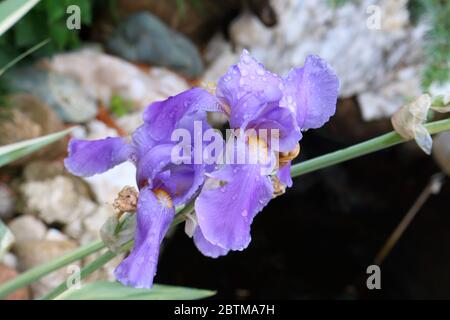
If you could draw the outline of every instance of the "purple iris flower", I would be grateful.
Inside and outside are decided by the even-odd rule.
[[[136,177],[138,186],[140,190],[137,208],[137,223],[134,246],[129,256],[121,262],[115,271],[116,278],[125,285],[141,288],[151,288],[156,270],[160,245],[175,215],[175,206],[182,205],[191,199],[204,181],[205,173],[205,166],[196,164],[174,164],[171,160],[171,153],[175,145],[170,136],[174,130],[180,128],[188,129],[194,136],[193,124],[194,120],[202,121],[204,130],[209,128],[206,121],[206,111],[217,111],[219,107],[215,98],[205,90],[198,88],[194,88],[163,101],[151,104],[144,112],[143,116],[144,124],[133,133],[131,142],[127,142],[125,138],[115,137],[92,141],[72,139],[69,145],[69,154],[65,161],[66,168],[72,173],[79,176],[89,176],[104,172],[121,163],[128,160],[135,164],[137,169]]]
[[[274,182],[278,181],[287,186],[291,186],[290,161],[281,161],[280,155],[290,154],[296,148],[304,130],[320,127],[335,113],[339,83],[337,77],[328,65],[317,56],[308,56],[303,67],[292,70],[285,79],[268,71],[244,50],[239,63],[235,65],[219,80],[215,96],[200,88],[192,89],[163,101],[153,103],[143,113],[144,124],[135,131],[129,143],[123,138],[108,138],[94,141],[72,140],[69,145],[69,155],[65,162],[66,168],[75,175],[88,176],[101,173],[125,161],[132,161],[137,167],[136,179],[140,191],[137,209],[137,223],[134,247],[130,254],[115,270],[116,278],[125,285],[142,288],[151,288],[156,270],[160,245],[175,215],[175,206],[184,205],[202,189],[195,203],[195,216],[191,217],[197,223],[191,231],[197,248],[205,255],[215,257],[227,254],[231,250],[244,250],[251,241],[250,227],[254,218],[274,196]],[[258,161],[214,166],[202,164],[173,163],[172,152],[177,145],[171,138],[175,129],[187,129],[192,136],[191,143],[202,141],[203,133],[210,128],[206,120],[207,111],[226,113],[231,129],[238,129],[238,138],[232,148],[236,151],[243,150]],[[201,132],[195,130],[194,121],[202,121]],[[270,138],[275,135],[278,139],[276,144]]]
[[[304,130],[321,127],[335,112],[339,83],[335,74],[324,60],[316,56],[308,56],[303,67],[291,70],[285,79],[268,71],[244,50],[239,63],[232,66],[218,82],[216,94],[224,112],[228,117],[231,128],[238,129],[242,132],[247,129],[268,129],[269,135],[276,129],[280,142],[275,146],[260,136],[240,136],[249,153],[254,152],[250,142],[266,151],[266,157],[287,153],[296,148]],[[273,197],[274,192],[273,179],[275,175],[285,186],[292,186],[290,174],[290,161],[278,170],[269,173],[261,168],[261,164],[226,164],[211,173],[195,203],[195,209],[198,225],[196,246],[204,254],[213,258],[225,254],[230,250],[244,250],[251,242],[250,227],[254,218]]]

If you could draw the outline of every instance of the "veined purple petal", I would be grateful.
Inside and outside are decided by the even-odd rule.
[[[220,111],[220,109],[217,98],[205,90],[198,88],[193,88],[171,97],[165,100],[153,103],[144,111],[143,118],[145,123],[149,124],[148,131],[152,139],[159,141],[169,141],[172,133],[174,129],[179,127],[180,122],[183,118],[192,114],[197,114],[199,120],[206,118],[206,111]]]
[[[277,175],[278,178],[281,183],[288,187],[291,187],[293,183],[290,171],[291,167],[291,162],[288,162],[287,164],[282,167],[278,170]]]
[[[250,226],[256,214],[272,199],[273,187],[269,177],[261,174],[261,168],[257,165],[226,165],[216,173],[211,174],[212,177],[221,177],[221,179],[226,179],[226,185],[213,189],[204,188],[197,199],[195,205],[195,209],[199,225],[205,238],[211,243],[220,247],[232,250],[242,250],[246,248],[250,242],[251,238],[250,231]],[[229,167],[233,167],[232,171]]]
[[[248,128],[253,128],[257,130],[262,129],[267,129],[267,139],[271,150],[283,152],[288,152],[292,150],[296,147],[298,141],[301,139],[302,135],[298,127],[293,113],[289,109],[276,106],[273,106],[248,124]],[[271,135],[276,136],[276,132],[279,134],[278,141],[278,147],[272,146],[271,143]]]
[[[138,159],[137,166],[137,180],[140,187],[147,185],[153,188],[163,188],[169,192],[173,200],[174,205],[178,205],[183,204],[191,198],[203,183],[205,178],[204,174],[205,170],[203,165],[187,164],[175,164],[172,162],[171,155],[172,150],[176,144],[159,144],[150,149],[147,153]]]
[[[245,121],[253,119],[260,110],[270,103],[278,102],[282,95],[282,93],[279,87],[282,81],[279,76],[266,70],[262,64],[257,62],[249,53],[247,50],[243,50],[239,64],[231,66],[226,74],[219,79],[216,91],[216,94],[220,101],[230,109],[227,113],[230,117],[231,127],[236,128],[242,127],[242,125]]]
[[[203,183],[205,179],[205,174],[204,166],[200,165],[174,165],[170,167],[170,177],[167,182],[175,185],[175,189],[173,193],[173,199],[174,205],[178,205],[186,203],[189,199],[193,197]]]
[[[175,213],[174,207],[165,205],[149,188],[145,188],[140,191],[137,209],[137,222],[134,246],[129,256],[119,264],[115,271],[116,279],[125,285],[137,288],[151,288],[153,283],[153,279],[156,273],[160,245],[174,217]]]
[[[326,62],[326,61],[315,55],[309,55],[305,61],[305,65],[301,68],[297,68],[290,71],[286,79],[284,79],[283,92],[283,97],[280,102],[280,105],[288,108],[295,112],[298,125],[302,130],[305,129],[318,128],[325,124],[335,112],[339,88],[339,81],[335,73]]]
[[[65,166],[69,172],[75,175],[85,177],[104,172],[125,161],[130,157],[132,148],[126,141],[126,140],[120,137],[109,137],[104,139],[90,141],[86,140],[72,139],[69,144],[68,151],[68,157],[64,160]]]
[[[205,238],[200,228],[198,227],[197,227],[194,232],[193,239],[196,246],[199,251],[204,255],[213,258],[218,258],[219,256],[223,256],[227,254],[229,250],[218,246],[211,243],[207,240]]]
[[[152,188],[155,187],[152,183],[152,180],[167,167],[171,164],[171,154],[173,147],[176,145],[172,143],[168,143],[164,144],[157,144],[138,159],[137,166],[137,176],[138,186],[141,187],[148,183]]]
[[[140,157],[141,158],[152,148],[159,142],[155,140],[150,136],[150,124],[144,123],[135,130],[132,135],[132,144],[135,150],[136,156],[137,158],[133,159],[136,163]]]

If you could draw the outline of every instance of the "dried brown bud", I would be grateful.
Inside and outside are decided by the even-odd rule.
[[[121,213],[128,212],[135,212],[136,210],[138,198],[138,191],[133,187],[129,186],[125,186],[119,193],[117,197],[114,201],[113,206],[115,209]]]

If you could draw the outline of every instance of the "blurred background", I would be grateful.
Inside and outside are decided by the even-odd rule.
[[[0,147],[79,125],[71,136],[89,139],[128,135],[141,124],[141,111],[151,102],[167,98],[191,87],[212,85],[237,60],[244,47],[271,71],[284,75],[293,67],[302,66],[308,53],[320,55],[337,71],[341,85],[337,113],[324,128],[305,134],[301,144],[301,161],[363,141],[392,130],[390,116],[401,106],[423,93],[450,92],[450,2],[443,0],[235,0],[225,1],[203,0],[42,0],[0,37]],[[444,179],[440,193],[430,196],[381,266],[381,290],[366,290],[366,269],[436,172],[450,172],[450,136],[442,133],[435,142],[434,157],[427,156],[412,142],[296,178],[292,188],[269,204],[253,223],[252,242],[247,250],[216,259],[203,257],[180,227],[165,240],[155,282],[218,290],[217,298],[245,299],[262,298],[300,299],[387,299],[450,298],[450,184]],[[6,245],[0,241],[0,284],[24,271],[98,238],[98,230],[112,213],[112,202],[123,185],[134,185],[134,166],[125,163],[104,174],[84,179],[70,175],[63,167],[69,136],[31,154],[0,167],[0,225],[10,230],[14,238]],[[68,272],[61,270],[12,295],[9,299],[27,299],[41,296],[65,280]],[[112,270],[122,260],[121,255],[86,280],[113,279]],[[211,117],[211,122],[219,128],[226,122],[221,117]],[[443,115],[429,115],[438,120]]]

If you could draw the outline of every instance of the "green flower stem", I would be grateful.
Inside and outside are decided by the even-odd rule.
[[[180,210],[178,211],[173,221],[171,226],[172,228],[186,220],[188,215],[194,211],[195,207],[195,201],[191,201],[185,206]]]
[[[338,151],[333,152],[292,166],[291,171],[292,178],[311,172],[358,157],[370,153],[393,146],[406,141],[406,140],[393,131],[381,136]],[[0,298],[5,296],[39,279],[49,273],[63,267],[68,264],[81,259],[106,247],[101,241],[97,241],[78,249],[57,259],[34,268],[27,271],[6,283],[0,286]],[[445,131],[450,130],[450,119],[446,119],[429,123],[425,125],[430,134],[434,134]],[[88,265],[84,268],[84,274],[87,275],[98,269],[112,258],[112,253],[107,252],[92,263]],[[194,208],[194,203],[192,202],[177,211],[178,213],[173,222],[172,227],[184,221],[188,213],[192,212]]]
[[[71,263],[79,260],[95,252],[105,248],[105,244],[100,239],[77,249],[52,261],[43,264],[29,270],[21,274],[15,278],[7,282],[0,286],[0,298],[4,297],[29,284],[52,272],[61,268]]]
[[[396,145],[403,142],[408,141],[395,132],[391,132],[383,135],[349,147],[308,160],[292,166],[291,169],[291,176],[295,177],[343,162],[349,160],[377,151]],[[445,131],[450,130],[450,119],[443,120],[432,122],[425,125],[430,134],[434,134]]]

